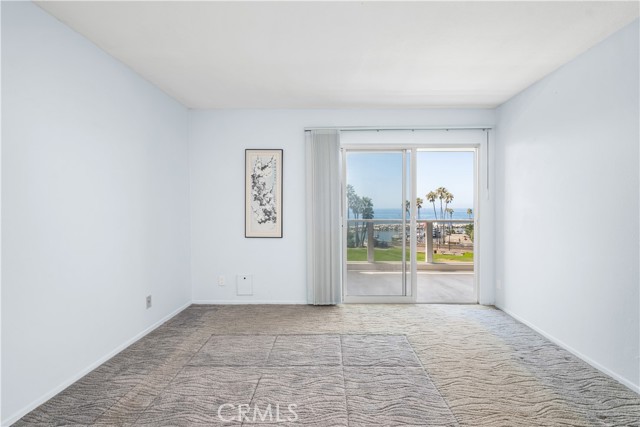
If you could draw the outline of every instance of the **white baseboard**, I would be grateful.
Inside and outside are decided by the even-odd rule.
[[[577,350],[568,345],[561,340],[546,332],[536,326],[530,322],[502,307],[497,306],[495,307],[507,314],[518,321],[524,324],[557,345],[568,351],[585,362],[624,385],[636,393],[640,394],[640,385],[635,384],[615,373]]]
[[[282,305],[304,305],[308,304],[307,301],[291,300],[194,300],[191,304],[204,305],[254,305],[259,304],[263,305],[267,304],[271,305],[275,304]]]
[[[164,317],[114,349],[67,380],[54,389],[38,398],[31,403],[1,422],[1,426],[8,426],[17,421],[25,415],[30,412],[68,387],[99,366],[104,363],[123,350],[148,334],[193,304],[189,302]]]

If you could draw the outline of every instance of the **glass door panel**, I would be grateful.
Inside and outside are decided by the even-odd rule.
[[[434,150],[418,150],[416,156],[417,218],[417,302],[442,303],[473,303],[477,302],[474,257],[474,235],[476,195],[476,153],[474,149],[452,151]]]
[[[347,150],[344,155],[345,164],[344,231],[346,263],[344,282],[346,300],[350,297],[410,297],[412,292],[411,279],[411,262],[409,257],[410,243],[410,221],[406,203],[410,188],[407,173],[411,151],[403,150],[377,151],[355,151]]]

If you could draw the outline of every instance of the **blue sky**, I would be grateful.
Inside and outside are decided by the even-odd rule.
[[[373,200],[374,208],[400,208],[403,198],[401,193],[402,185],[402,154],[398,152],[379,153],[349,152],[347,156],[347,183],[352,185],[359,196],[368,196]],[[425,195],[440,186],[446,187],[455,197],[451,207],[457,209],[473,207],[474,159],[474,152],[449,152],[419,151],[417,159],[417,195],[426,201],[423,209],[428,208]]]

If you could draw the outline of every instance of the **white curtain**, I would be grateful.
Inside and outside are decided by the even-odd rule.
[[[315,130],[306,132],[306,206],[307,228],[307,277],[308,303],[315,305],[333,305],[341,302],[342,261],[341,234],[341,193],[340,178],[341,174],[340,157],[340,134],[338,130]]]

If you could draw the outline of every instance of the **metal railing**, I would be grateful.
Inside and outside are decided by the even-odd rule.
[[[375,249],[402,248],[402,258],[397,261],[404,259],[410,245],[410,222],[408,218],[402,219],[357,219],[349,218],[347,222],[347,248],[367,248],[367,263],[376,263]],[[473,227],[467,227],[474,224],[474,219],[456,219],[434,220],[416,219],[416,236],[417,244],[420,249],[424,248],[425,257],[424,262],[429,263],[434,263],[434,253],[446,254],[473,252]]]

